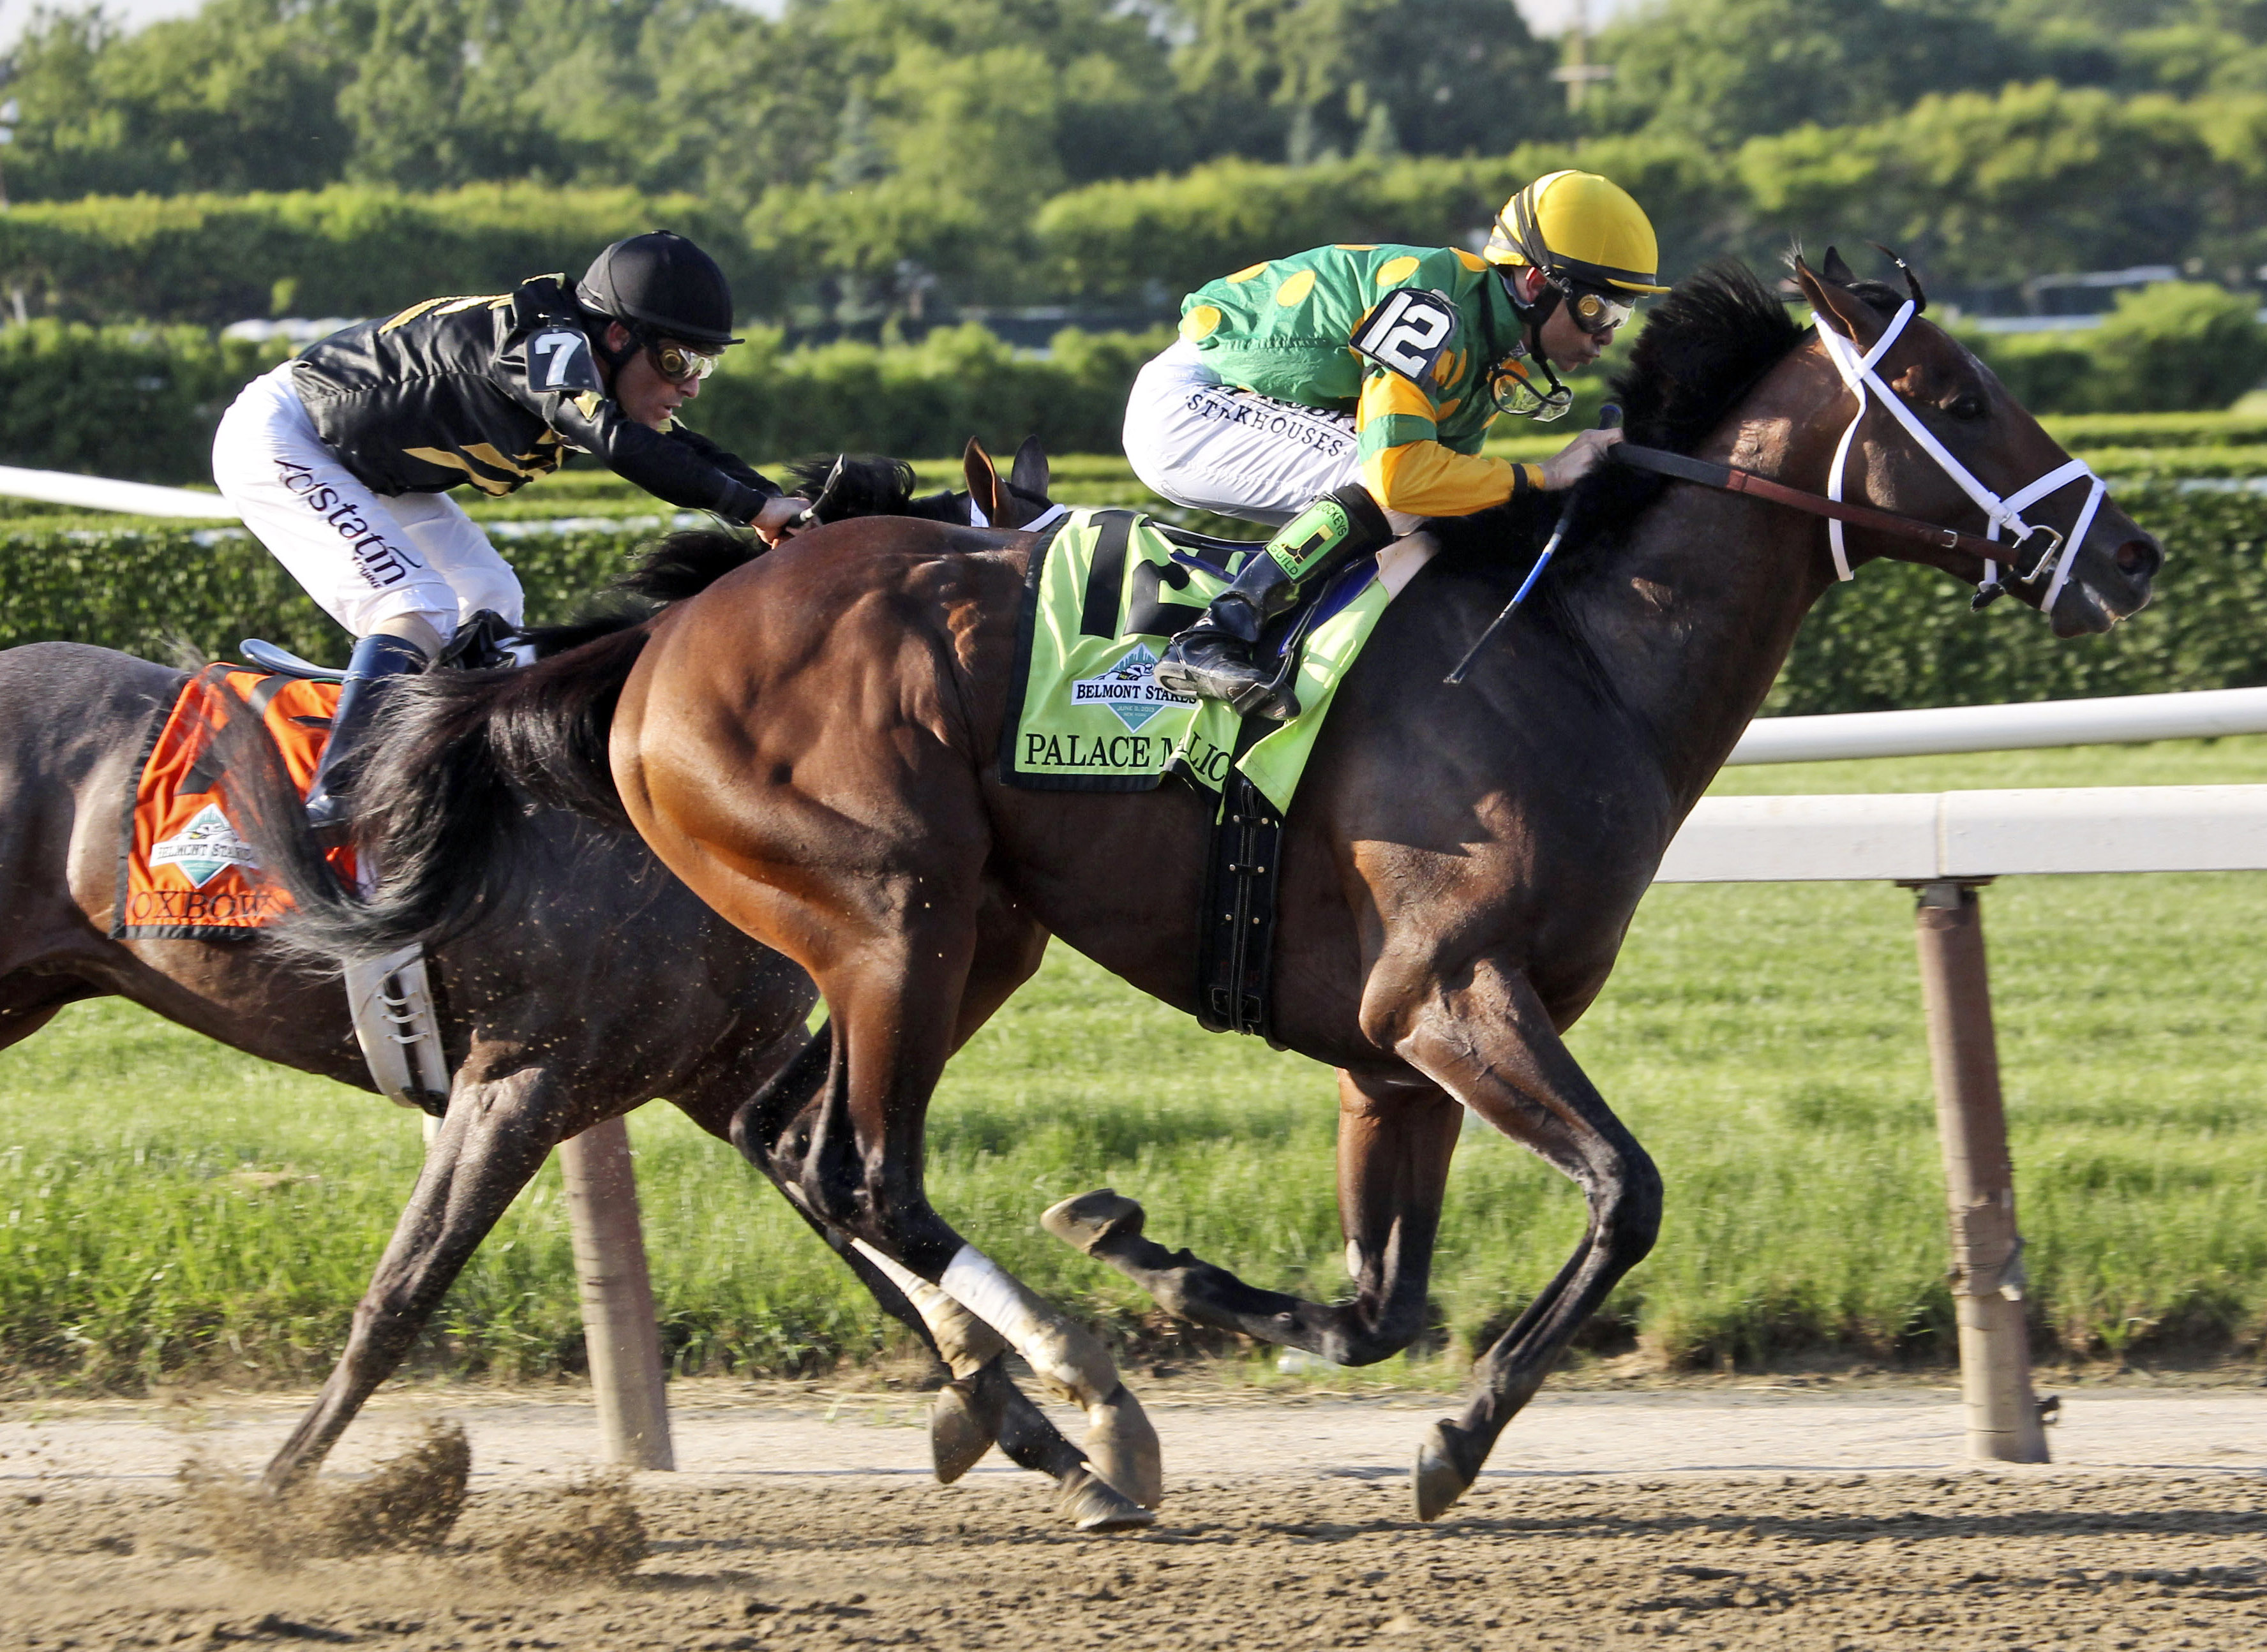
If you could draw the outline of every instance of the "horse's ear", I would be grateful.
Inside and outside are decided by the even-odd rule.
[[[1014,489],[1034,499],[1048,498],[1052,470],[1037,435],[1028,435],[1018,448],[1012,463],[1009,483]]]
[[[1897,252],[1877,242],[1868,242],[1872,246],[1892,262],[1904,277],[1917,315],[1925,312],[1927,302],[1925,292],[1915,273],[1908,263]]]
[[[1828,280],[1845,286],[1853,283],[1856,278],[1854,274],[1840,256],[1837,248],[1830,245],[1819,272]]]
[[[1844,284],[1811,269],[1799,256],[1793,262],[1794,274],[1806,301],[1816,313],[1825,318],[1830,326],[1864,348],[1870,348],[1887,325],[1883,318],[1871,305]],[[1838,262],[1830,250],[1828,264]]]
[[[988,523],[998,526],[1009,519],[1011,505],[1006,490],[988,455],[979,441],[972,436],[963,453],[964,473],[972,504],[983,512]]]

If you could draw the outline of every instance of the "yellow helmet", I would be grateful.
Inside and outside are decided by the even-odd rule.
[[[1498,266],[1532,266],[1575,283],[1637,293],[1662,293],[1669,289],[1657,282],[1658,252],[1655,233],[1643,209],[1624,189],[1600,175],[1566,169],[1541,177],[1514,195],[1499,216],[1484,255]]]

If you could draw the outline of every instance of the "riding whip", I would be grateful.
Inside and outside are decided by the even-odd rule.
[[[1449,685],[1461,685],[1471,663],[1521,604],[1553,557],[1569,529],[1577,502],[1571,493],[1560,513],[1551,535],[1536,562],[1510,600],[1443,681]],[[1600,410],[1598,429],[1618,428],[1623,415],[1619,405],[1607,402]]]

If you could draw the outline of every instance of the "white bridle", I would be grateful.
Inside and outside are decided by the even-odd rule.
[[[1832,328],[1823,313],[1815,314],[1815,325],[1828,355],[1857,399],[1858,406],[1837,448],[1828,482],[1828,497],[1838,502],[1844,500],[1844,473],[1853,439],[1867,411],[1869,389],[1926,455],[1988,515],[1987,538],[1998,540],[2003,526],[2012,529],[2018,544],[2037,530],[2021,518],[2021,510],[2082,478],[2091,482],[2090,492],[2071,533],[2042,556],[2055,556],[2052,579],[2040,607],[2050,612],[2067,579],[2071,562],[2091,528],[2106,493],[2106,486],[2082,459],[2074,458],[2003,499],[1983,484],[1925,428],[1912,410],[1881,378],[1874,369],[1919,310],[1916,301],[1906,301],[1874,345],[1861,355],[1854,343]],[[1853,579],[1844,541],[1844,523],[1829,519],[1829,538],[1838,579]],[[1997,584],[1997,563],[1986,559],[1982,591],[1991,594]],[[2034,581],[2040,569],[2036,564],[2022,579]]]
[[[1053,503],[1046,510],[1015,531],[1028,533],[1038,533],[1068,513],[1069,508],[1062,503]],[[988,517],[972,493],[969,500],[970,526],[979,528],[992,526]]]

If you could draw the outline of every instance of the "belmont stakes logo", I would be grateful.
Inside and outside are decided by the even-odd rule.
[[[172,865],[198,889],[231,866],[255,866],[256,858],[217,806],[208,803],[173,836],[153,845],[148,857],[151,868]]]
[[[1071,697],[1074,705],[1103,705],[1117,715],[1129,731],[1138,731],[1164,707],[1195,705],[1195,698],[1165,691],[1156,683],[1153,671],[1158,658],[1143,644],[1139,644],[1102,675],[1073,682]]]

